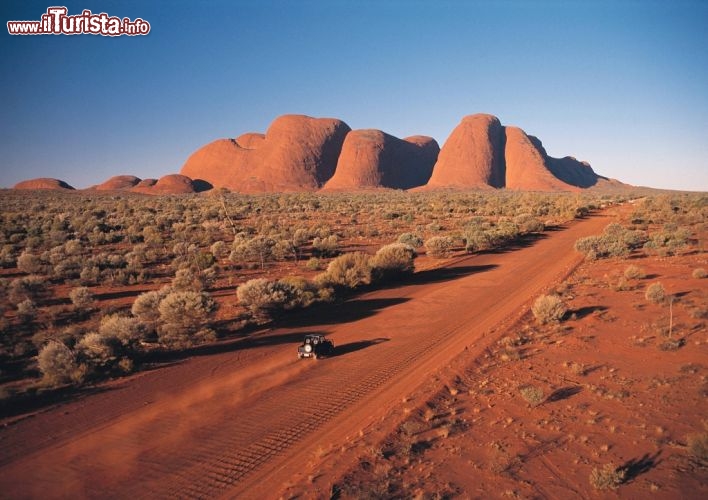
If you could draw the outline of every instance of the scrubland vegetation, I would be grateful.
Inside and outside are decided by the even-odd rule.
[[[441,368],[425,399],[406,398],[396,428],[379,443],[362,443],[357,462],[337,478],[315,479],[305,487],[288,490],[294,495],[321,486],[320,491],[341,491],[343,497],[354,498],[373,492],[381,497],[424,496],[434,490],[450,497],[505,496],[512,498],[561,497],[571,491],[580,496],[618,494],[622,497],[680,498],[703,490],[707,456],[708,426],[703,410],[706,392],[705,348],[708,289],[704,285],[708,229],[708,196],[701,194],[654,195],[634,200],[614,212],[602,234],[577,240],[575,248],[586,259],[574,273],[529,304],[530,310],[518,320],[491,333],[488,345],[481,341],[478,354],[462,353],[459,365]]]
[[[600,206],[627,200],[625,196],[515,193],[439,193],[301,194],[246,196],[219,192],[206,195],[151,197],[130,195],[35,193],[6,191],[0,194],[0,380],[4,397],[70,384],[77,385],[134,371],[156,355],[246,334],[253,327],[275,319],[292,310],[339,300],[357,289],[370,287],[412,273],[421,254],[426,267],[436,266],[435,259],[509,247],[549,228],[585,215]],[[640,200],[630,227],[611,225],[602,236],[578,243],[577,248],[592,259],[620,256],[639,250],[665,256],[683,251],[692,237],[692,225],[705,216],[705,197],[660,198]],[[560,309],[551,307],[548,321],[558,321]]]

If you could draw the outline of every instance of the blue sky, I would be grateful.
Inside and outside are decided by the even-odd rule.
[[[353,128],[377,128],[400,137],[416,134],[432,135],[441,145],[463,116],[479,112],[495,113],[505,125],[515,125],[540,138],[551,156],[571,155],[590,162],[598,173],[636,185],[708,191],[708,2],[702,1],[409,1],[267,1],[113,1],[49,2],[5,0],[0,7],[3,25],[0,43],[0,187],[10,187],[22,179],[55,176],[81,189],[121,173],[153,178],[178,171],[191,152],[216,138],[235,137],[246,132],[263,132],[277,115],[292,113],[341,118]],[[37,20],[52,5],[66,5],[72,15],[84,10],[151,22],[151,34],[137,37],[63,36],[9,36],[4,24],[9,20]]]

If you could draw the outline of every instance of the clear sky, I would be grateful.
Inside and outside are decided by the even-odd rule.
[[[0,187],[10,187],[22,179],[55,176],[81,189],[122,173],[147,178],[178,172],[190,153],[214,139],[264,131],[275,116],[291,113],[340,118],[353,128],[377,128],[399,137],[416,134],[432,135],[441,145],[463,116],[479,112],[493,113],[506,125],[515,125],[540,138],[551,156],[571,155],[591,163],[596,172],[636,185],[708,191],[708,2],[703,0],[645,1],[453,1],[429,0],[151,1],[63,1],[3,0],[0,4],[3,25],[0,31]],[[146,19],[151,25],[150,35],[133,37],[71,36],[9,36],[5,24],[9,20],[39,20],[48,7],[65,4],[72,15],[85,9],[114,16]]]

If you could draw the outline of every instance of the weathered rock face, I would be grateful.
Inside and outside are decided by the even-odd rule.
[[[461,122],[453,131],[441,149],[438,160],[434,168],[428,187],[480,188],[503,187],[505,180],[504,145],[504,131],[497,117],[487,114],[477,114],[464,117]]]
[[[226,139],[217,140],[203,147],[191,156],[180,171],[182,175],[206,181],[215,187],[225,187],[238,192],[305,191],[317,189],[333,176],[344,138],[351,129],[341,120],[324,118],[318,119],[300,115],[286,115],[278,118],[273,122],[264,136],[257,134],[245,134],[234,140]]]
[[[12,189],[25,190],[74,190],[74,188],[62,180],[51,178],[38,178],[18,182]]]
[[[436,141],[430,137],[416,136],[400,139],[378,130],[366,129],[351,131],[346,135],[333,177],[325,184],[325,190],[346,190],[369,189],[384,187],[398,189],[407,189],[425,184],[430,176],[440,148]]]
[[[141,179],[135,176],[129,175],[118,175],[111,178],[95,187],[95,189],[100,191],[117,190],[127,190],[132,188],[138,185],[141,181]]]
[[[505,127],[506,135],[505,155],[506,161],[506,188],[514,190],[549,191],[571,191],[579,189],[557,178],[546,164],[547,156],[539,140],[532,136],[527,136],[524,131],[516,127]]]
[[[558,159],[548,156],[540,140],[516,127],[503,127],[495,116],[484,114],[465,116],[444,144],[426,189],[435,188],[470,188],[475,189],[504,188],[516,190],[553,191],[574,191],[594,185],[601,179],[588,164],[569,157]]]

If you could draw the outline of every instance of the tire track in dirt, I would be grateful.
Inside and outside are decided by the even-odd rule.
[[[568,272],[580,260],[572,251],[572,244],[578,237],[599,232],[609,221],[604,217],[593,217],[518,251],[475,256],[456,261],[450,268],[461,271],[437,282],[434,278],[442,270],[429,271],[431,279],[371,293],[340,306],[343,322],[307,318],[291,329],[270,331],[269,337],[314,330],[327,332],[341,348],[365,341],[369,343],[344,355],[318,361],[296,361],[293,344],[259,346],[237,363],[224,363],[212,374],[190,381],[190,362],[173,368],[172,377],[190,382],[186,389],[151,395],[154,405],[125,411],[117,421],[94,428],[86,421],[86,432],[67,442],[39,446],[38,451],[13,459],[0,469],[0,489],[13,498],[65,496],[95,497],[116,496],[207,498],[224,494],[255,497],[271,492],[273,487],[322,442],[304,440],[312,430],[326,430],[331,443],[361,427],[361,416],[381,415],[433,369],[451,358],[495,325],[514,314],[552,282]],[[362,314],[348,314],[368,301],[379,306]],[[102,395],[118,408],[126,394]],[[55,411],[36,416],[50,426]],[[243,352],[235,351],[222,356],[239,358]],[[205,367],[209,361],[202,359],[192,365]],[[91,407],[91,397],[83,403]]]

